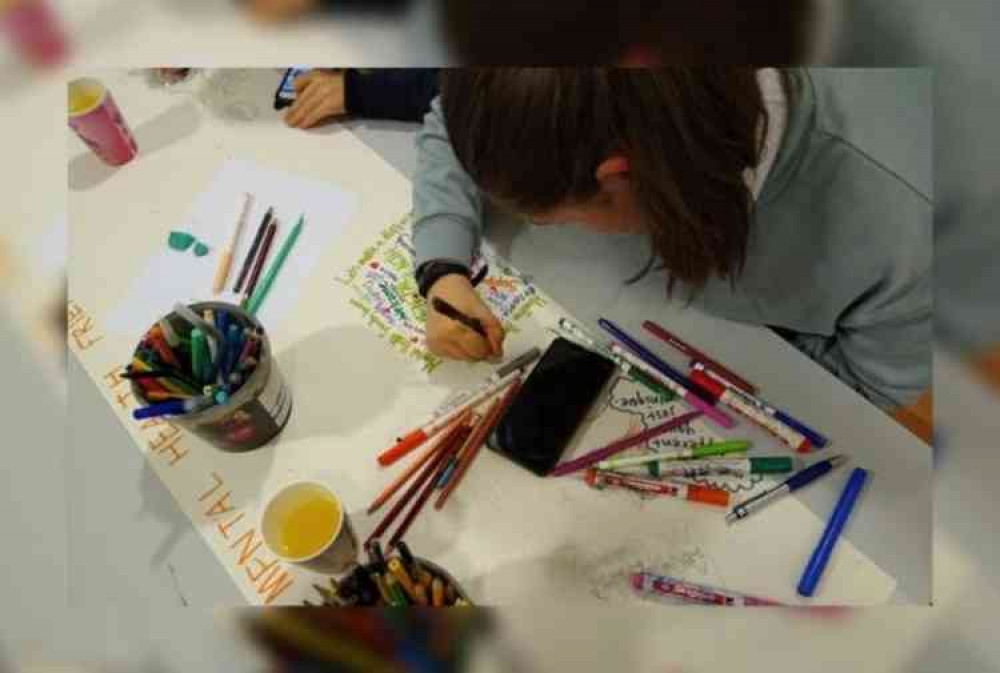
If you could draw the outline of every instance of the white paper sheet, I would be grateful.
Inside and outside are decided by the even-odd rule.
[[[264,168],[246,161],[229,160],[210,185],[197,199],[186,221],[176,223],[174,230],[189,232],[211,248],[209,254],[199,259],[190,248],[184,252],[173,250],[167,244],[169,231],[157,232],[162,239],[162,248],[150,258],[142,274],[132,283],[126,298],[104,318],[105,329],[135,338],[170,310],[175,301],[201,301],[211,299],[233,301],[238,298],[231,291],[266,210],[273,205],[279,224],[262,277],[301,214],[305,214],[305,223],[298,239],[258,312],[258,317],[266,324],[275,325],[293,305],[302,284],[312,273],[316,262],[357,212],[357,198],[335,185]],[[255,197],[235,253],[225,292],[213,298],[212,288],[219,257],[231,234],[238,199],[245,191]]]

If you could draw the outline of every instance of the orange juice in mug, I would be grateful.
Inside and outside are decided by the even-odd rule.
[[[318,482],[303,481],[288,485],[272,497],[265,507],[261,523],[262,536],[269,549],[283,560],[300,564],[322,572],[340,573],[348,569],[356,562],[358,545],[355,536],[341,502],[331,489]]]

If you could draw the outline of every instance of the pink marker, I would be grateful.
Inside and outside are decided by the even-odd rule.
[[[772,606],[782,606],[783,604],[772,600],[740,594],[680,580],[675,578],[644,572],[630,574],[629,581],[634,590],[640,594],[675,598],[707,605],[755,607]]]
[[[694,408],[702,412],[706,418],[724,428],[731,428],[735,426],[735,421],[719,409],[699,397],[670,378],[666,377],[653,367],[640,358],[616,344],[612,343],[609,348],[614,354],[624,359],[632,366],[638,369],[651,378],[669,389]]]

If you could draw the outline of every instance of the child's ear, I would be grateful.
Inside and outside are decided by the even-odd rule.
[[[595,178],[604,190],[609,190],[628,182],[629,178],[629,170],[628,161],[624,156],[616,155],[606,159],[599,164],[595,172]]]

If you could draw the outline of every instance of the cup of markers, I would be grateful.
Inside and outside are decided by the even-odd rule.
[[[204,302],[190,305],[176,304],[174,310],[148,329],[134,351],[123,377],[130,379],[134,395],[141,405],[132,415],[137,421],[162,418],[192,432],[222,450],[240,452],[258,448],[277,436],[289,421],[292,409],[291,393],[274,361],[266,332],[254,317],[236,305],[219,302]]]

